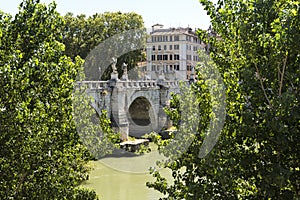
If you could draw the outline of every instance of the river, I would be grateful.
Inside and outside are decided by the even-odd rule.
[[[96,161],[92,162],[93,169],[90,174],[89,180],[83,183],[83,187],[91,188],[95,190],[99,196],[101,200],[156,200],[163,195],[153,189],[149,189],[146,185],[146,182],[150,181],[154,181],[154,178],[150,175],[148,171],[149,167],[154,167],[156,160],[160,160],[163,158],[158,153],[152,146],[152,151],[143,155],[139,156],[129,155],[119,156],[109,157]],[[164,177],[170,178],[171,176],[165,168],[160,170]]]

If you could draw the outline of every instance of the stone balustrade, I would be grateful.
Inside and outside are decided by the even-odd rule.
[[[157,81],[151,80],[147,80],[143,81],[119,81],[118,84],[119,84],[123,87],[128,88],[153,88],[158,87]]]
[[[162,84],[168,87],[175,88],[179,87],[179,81],[169,80],[165,80],[161,82],[154,80],[146,80],[138,81],[130,80],[126,81],[118,80],[116,84],[117,87],[132,88],[154,88],[158,87],[158,84]],[[77,82],[78,87],[79,86],[82,85],[86,85],[88,89],[94,90],[97,89],[104,89],[108,88],[109,84],[109,81],[80,81],[82,82]]]
[[[168,81],[166,80],[162,82],[165,86],[170,87],[179,87],[179,83],[181,82],[177,81]]]
[[[92,89],[90,90],[97,89],[104,89],[108,87],[108,81],[80,81],[82,82],[77,82],[78,85],[86,85],[88,89]]]

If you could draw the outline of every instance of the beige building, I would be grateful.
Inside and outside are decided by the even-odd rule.
[[[158,79],[175,80],[188,80],[198,60],[197,50],[203,50],[205,46],[199,39],[194,31],[190,28],[172,28],[164,29],[163,25],[157,24],[152,26],[152,31],[147,41],[147,47],[146,51],[147,55],[147,61],[146,74],[148,79],[152,79],[156,80]]]

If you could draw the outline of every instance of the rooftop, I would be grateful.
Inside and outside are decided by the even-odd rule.
[[[152,32],[149,34],[154,35],[166,35],[181,34],[196,35],[196,29],[194,32],[193,29],[189,27],[185,28],[181,27],[175,28],[163,28],[163,25],[159,24],[156,24],[152,26]]]

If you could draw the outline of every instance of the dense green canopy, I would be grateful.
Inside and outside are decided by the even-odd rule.
[[[13,17],[0,11],[0,147],[0,199],[97,199],[95,192],[78,187],[87,177],[89,168],[87,163],[91,157],[91,153],[97,158],[104,155],[113,148],[111,141],[103,137],[94,138],[95,152],[89,152],[80,140],[73,117],[74,107],[79,104],[88,106],[90,100],[83,96],[72,95],[76,78],[83,64],[83,60],[78,55],[84,58],[98,43],[115,34],[121,33],[125,30],[143,26],[142,18],[134,13],[123,14],[119,13],[111,13],[97,14],[92,17],[86,18],[81,15],[77,17],[67,14],[64,18],[56,12],[56,4],[52,3],[48,6],[41,4],[39,0],[24,0],[21,4],[18,13]],[[103,133],[107,133],[114,140],[120,139],[111,131],[105,112],[101,114],[100,125],[97,121],[95,126],[91,123],[78,119],[82,115],[95,116],[91,108],[82,111],[76,110],[75,114],[79,114],[76,119],[80,126],[86,126],[84,130],[98,130],[101,125]],[[97,137],[96,133],[88,131],[93,137]],[[84,144],[88,145],[89,140],[85,140]],[[102,145],[106,142],[110,145]],[[133,58],[132,62],[137,62]]]
[[[175,180],[174,184],[168,184],[158,171],[153,172],[157,182],[147,184],[152,187],[167,195],[169,199],[300,199],[300,151],[299,147],[300,139],[300,70],[299,66],[300,11],[299,0],[283,0],[245,0],[219,0],[216,5],[207,0],[199,0],[211,18],[212,27],[210,31],[198,31],[200,38],[210,45],[210,55],[213,62],[209,64],[202,62],[199,66],[216,66],[222,75],[226,90],[226,120],[218,142],[211,153],[203,158],[198,157],[206,129],[212,117],[209,106],[212,102],[207,85],[207,80],[199,73],[200,80],[193,86],[193,90],[198,98],[201,119],[195,139],[188,150],[178,159],[168,162],[164,166],[171,169]],[[180,109],[174,100],[176,109],[170,112],[171,117],[180,119]]]

